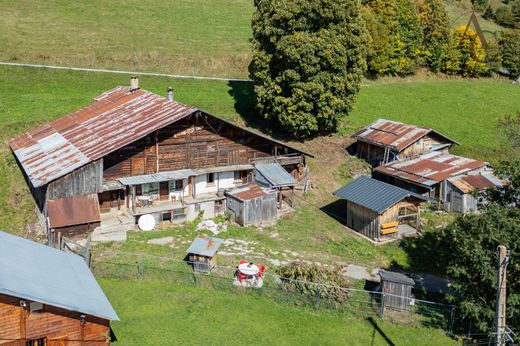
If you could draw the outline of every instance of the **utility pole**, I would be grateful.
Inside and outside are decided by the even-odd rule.
[[[509,260],[509,255],[505,246],[499,245],[497,248],[498,270],[497,277],[497,284],[496,307],[495,317],[496,337],[496,346],[505,346],[506,342],[506,270]]]

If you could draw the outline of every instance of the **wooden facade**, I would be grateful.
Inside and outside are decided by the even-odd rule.
[[[256,158],[269,157],[283,154],[281,146],[241,129],[230,126],[202,113],[196,113],[191,116],[157,131],[155,133],[117,150],[103,158],[104,166],[103,177],[108,180],[123,177],[186,169],[195,169],[252,163]]]
[[[412,144],[400,151],[391,147],[369,142],[365,142],[359,139],[357,143],[357,156],[360,158],[365,160],[374,166],[378,166],[384,164],[396,161],[402,161],[410,159],[431,151],[438,150],[447,152],[452,143],[441,137],[431,133],[419,139]]]
[[[347,206],[346,225],[351,228],[374,240],[383,240],[385,237],[397,234],[399,225],[406,224],[417,229],[419,226],[420,213],[419,202],[412,198],[408,198],[395,204],[380,214],[374,211],[357,204],[351,201],[347,201]]]
[[[271,224],[275,222],[277,217],[277,193],[274,192],[268,193],[255,197],[243,200],[228,194],[227,204],[227,208],[231,211],[234,216],[235,222],[242,226],[259,225]]]
[[[398,311],[409,310],[413,300],[412,289],[414,284],[412,279],[405,277],[405,275],[400,273],[384,272],[386,273],[381,275],[381,290],[383,294],[383,300],[384,308]]]
[[[27,346],[30,341],[45,340],[47,346],[70,345],[85,345],[102,346],[110,344],[110,328],[108,320],[88,315],[83,315],[79,313],[48,305],[30,301],[7,295],[0,294],[0,346]]]

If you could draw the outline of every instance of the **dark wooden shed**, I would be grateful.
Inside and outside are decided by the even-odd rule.
[[[381,290],[383,294],[383,305],[385,309],[392,309],[401,311],[404,310],[408,310],[413,303],[414,298],[411,292],[412,289],[415,284],[414,280],[401,273],[387,271],[381,270],[379,274],[381,282]]]

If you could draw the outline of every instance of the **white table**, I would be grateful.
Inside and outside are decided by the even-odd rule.
[[[258,274],[259,270],[258,266],[254,265],[256,264],[246,263],[244,263],[239,265],[238,270],[242,273],[249,276],[255,276]]]
[[[137,196],[137,199],[144,205],[151,205],[151,198],[148,196],[143,195],[141,196]]]

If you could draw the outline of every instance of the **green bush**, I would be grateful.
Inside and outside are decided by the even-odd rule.
[[[294,262],[289,265],[278,267],[275,272],[281,277],[282,283],[282,287],[286,290],[301,294],[310,298],[314,298],[318,296],[318,288],[320,299],[329,299],[337,303],[345,303],[348,299],[348,293],[349,281],[337,270],[329,269],[325,267],[312,264],[308,264],[301,262]],[[326,285],[316,285],[321,283]]]
[[[365,57],[366,34],[358,0],[255,0],[256,10],[252,19],[253,37],[253,56],[249,68],[251,78],[254,82],[254,88],[258,109],[264,117],[295,137],[307,137],[322,133],[335,131],[340,118],[349,113],[359,89],[366,66]]]

